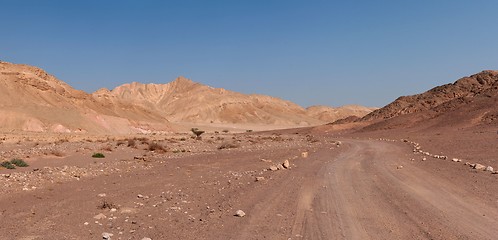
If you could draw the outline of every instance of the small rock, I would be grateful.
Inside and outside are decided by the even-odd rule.
[[[485,171],[494,172],[494,171],[493,167],[489,166],[488,165],[485,169]]]
[[[487,168],[483,165],[477,163],[472,167],[477,170],[483,170]]]
[[[244,211],[240,210],[237,210],[235,214],[235,216],[240,217],[244,217],[246,215]]]
[[[271,166],[270,165],[269,170],[273,171],[277,171],[279,169],[275,166]]]
[[[456,158],[453,158],[452,161],[455,162],[461,162],[461,160]]]
[[[422,161],[426,161],[428,159],[424,157],[423,159],[422,157]]]
[[[87,222],[84,223],[85,227],[86,226],[90,224]]]
[[[102,234],[103,239],[105,239],[110,240],[113,235],[114,234],[110,233],[105,232],[103,233]]]
[[[93,218],[99,220],[107,218],[106,217],[103,213],[99,213],[99,214],[94,216]]]
[[[290,167],[290,164],[288,160],[285,160],[282,164],[283,167],[287,169]]]
[[[302,158],[307,158],[309,154],[307,153],[309,152],[302,152],[301,155]]]
[[[402,169],[404,167],[401,165],[396,167],[398,168],[396,169]]]
[[[266,179],[263,177],[256,177],[256,181],[262,181]]]
[[[118,210],[116,208],[112,208],[111,207],[110,212],[116,212]]]
[[[106,194],[105,193],[101,193],[96,196],[100,197],[106,197]]]
[[[151,238],[145,237],[143,238],[141,239],[143,240],[153,240]]]
[[[144,198],[144,196],[140,194],[139,195],[138,193],[137,198]]]

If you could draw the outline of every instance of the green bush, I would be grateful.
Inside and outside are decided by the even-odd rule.
[[[95,153],[91,156],[94,158],[105,158],[105,155],[101,153]]]
[[[1,166],[7,169],[15,169],[15,167],[11,162],[5,161],[1,163],[0,166]]]
[[[24,160],[20,159],[12,159],[10,163],[11,163],[18,167],[27,167],[29,166]]]

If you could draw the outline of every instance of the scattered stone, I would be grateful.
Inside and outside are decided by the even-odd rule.
[[[483,165],[476,163],[473,168],[477,170],[483,170],[487,168]]]
[[[308,152],[302,152],[301,155],[302,158],[307,158],[309,154]]]
[[[485,169],[485,171],[494,172],[494,171],[493,167],[489,166],[488,165]]]
[[[456,158],[453,158],[452,161],[455,162],[461,162],[461,160]]]
[[[98,213],[100,214],[94,216],[93,218],[99,220],[107,218],[105,217],[107,216],[102,213]]]
[[[269,167],[269,170],[274,171],[280,170],[276,167],[278,166],[273,166],[273,165]]]
[[[240,210],[237,210],[235,214],[235,216],[240,217],[244,217],[246,215],[244,211]]]
[[[425,157],[421,159],[423,160],[421,161],[426,161],[428,159]]]
[[[118,210],[116,208],[112,208],[111,207],[110,212],[116,212]]]
[[[101,193],[96,196],[101,197],[103,197],[101,198],[106,197],[106,194],[105,193]]]
[[[103,239],[110,240],[113,235],[114,234],[110,233],[105,232],[103,233],[102,234]]]
[[[288,160],[285,160],[282,165],[284,168],[288,169],[290,166],[290,164]]]
[[[85,227],[86,226],[90,224],[87,222],[84,223]]]
[[[265,178],[261,176],[262,177],[256,177],[256,181],[261,181],[265,180]]]
[[[135,155],[134,160],[137,160],[146,161],[146,157],[144,156],[136,156]]]
[[[133,213],[137,212],[137,210],[133,208],[125,207],[123,209],[122,207],[120,213],[128,214],[129,213]]]
[[[396,167],[398,168],[396,169],[402,169],[404,167],[401,165]]]

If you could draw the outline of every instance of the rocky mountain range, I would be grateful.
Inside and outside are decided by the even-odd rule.
[[[119,86],[112,90],[101,89],[91,94],[75,89],[39,68],[26,65],[0,62],[0,131],[68,132],[115,133],[125,133],[159,131],[175,131],[175,124],[244,124],[286,127],[309,126],[324,124],[351,115],[363,117],[373,109],[357,106],[348,106],[337,108],[319,106],[306,109],[294,103],[273,97],[261,95],[247,95],[219,88],[214,88],[180,77],[168,84],[144,84],[135,82]]]
[[[423,93],[410,96],[406,96],[400,97],[391,103],[384,107],[374,111],[364,117],[358,121],[367,122],[376,122],[366,128],[371,129],[379,129],[409,127],[464,127],[493,124],[498,126],[498,71],[487,70],[470,76],[462,78],[454,82],[433,88]]]

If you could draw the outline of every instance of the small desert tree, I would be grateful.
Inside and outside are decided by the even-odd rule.
[[[197,128],[193,128],[191,129],[192,133],[194,133],[196,135],[196,139],[199,140],[201,139],[201,135],[206,132],[201,130],[200,130]]]

